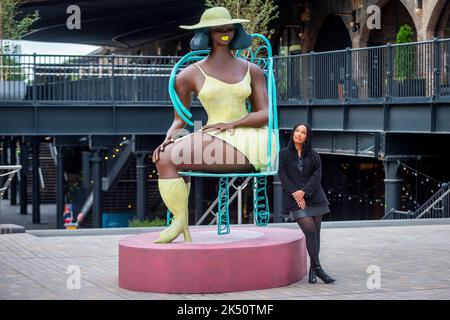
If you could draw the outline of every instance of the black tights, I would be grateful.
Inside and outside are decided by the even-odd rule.
[[[295,220],[300,227],[306,238],[306,244],[312,267],[314,268],[320,266],[319,254],[320,248],[320,236],[322,216],[316,216],[312,217],[306,217]]]

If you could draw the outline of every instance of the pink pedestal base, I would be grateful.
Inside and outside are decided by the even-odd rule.
[[[160,232],[155,232],[131,236],[119,241],[119,286],[123,288],[138,291],[166,293],[214,293],[264,289],[285,286],[300,280],[307,274],[307,254],[304,235],[300,230],[292,230],[284,228],[258,227],[240,227],[232,229],[231,234],[219,236],[216,232],[216,228],[191,229],[192,243],[183,243],[181,234],[174,242],[167,244],[156,244],[152,242],[158,238]]]

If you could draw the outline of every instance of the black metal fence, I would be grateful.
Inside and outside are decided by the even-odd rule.
[[[351,99],[363,99],[431,97],[450,95],[450,39],[436,39],[431,41],[394,45],[389,45],[374,47],[305,54],[276,58],[277,92],[279,100],[285,102],[304,100],[331,100],[335,102]]]
[[[12,100],[66,102],[128,102],[132,103],[151,102],[170,102],[167,88],[169,76],[174,64],[178,61],[178,57],[125,56],[119,55],[102,56],[98,55],[88,56],[38,55],[28,55],[17,54],[13,55],[0,55],[0,100]]]
[[[305,54],[275,58],[275,70],[278,100],[285,103],[319,103],[323,102],[340,103],[345,100],[360,99],[367,99],[406,98],[429,97],[433,99],[440,96],[450,96],[450,39],[436,39],[431,41],[327,52]],[[171,70],[180,57],[103,55],[81,56],[41,55],[0,55],[0,100],[30,102],[82,102],[170,103],[167,87]]]

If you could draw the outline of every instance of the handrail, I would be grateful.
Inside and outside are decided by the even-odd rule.
[[[440,201],[449,194],[450,194],[450,189],[449,189],[437,199],[433,202],[425,209],[422,212],[422,213],[417,216],[416,219],[420,219],[422,217],[427,213]]]
[[[13,178],[15,173],[21,170],[22,166],[20,165],[1,165],[0,168],[0,178],[7,177],[5,182],[1,182],[5,184],[4,185],[0,185],[0,199],[1,199],[5,191],[6,191],[10,184]],[[2,170],[7,170],[7,172],[5,173],[1,173]]]
[[[405,211],[396,210],[393,208],[386,213],[382,218],[382,220],[391,219],[419,219],[423,217],[432,210],[438,209],[441,210],[450,210],[449,206],[450,204],[450,196],[449,198],[450,191],[449,184],[443,183],[440,189],[436,192],[426,201],[414,211],[411,210]],[[447,200],[447,204],[441,204],[444,206],[441,208],[434,208],[438,203]],[[444,212],[444,214],[450,214],[450,212]],[[405,217],[400,218],[401,214]]]
[[[437,103],[450,100],[450,62],[445,58],[450,49],[450,38],[436,39],[402,44],[389,44],[375,47],[353,48],[322,52],[312,52],[286,56],[274,56],[266,61],[274,67],[274,86],[271,90],[277,91],[278,102],[294,102],[298,104],[343,103],[358,103],[359,99],[375,101],[382,98],[385,103],[394,103],[403,101],[407,103]],[[115,102],[139,103],[146,102],[170,102],[172,95],[167,89],[168,81],[174,81],[175,74],[171,73],[176,60],[178,65],[199,58],[193,52],[184,57],[172,56],[94,55],[83,56],[75,55],[1,54],[0,72],[3,80],[27,82],[22,86],[17,83],[1,83],[0,88],[0,101],[12,101],[31,104],[42,101],[92,101],[96,102],[109,101],[113,96]],[[249,59],[256,63],[260,63],[256,55],[263,50],[270,50],[270,43],[263,39],[263,43]],[[189,124],[191,113],[178,102],[180,116]],[[418,101],[417,97],[427,98]]]

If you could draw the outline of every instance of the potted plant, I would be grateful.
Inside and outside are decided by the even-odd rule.
[[[0,100],[23,100],[26,94],[26,80],[28,80],[22,67],[21,66],[18,54],[20,50],[15,40],[19,39],[27,32],[32,24],[39,19],[39,15],[37,11],[18,20],[15,18],[19,14],[18,7],[25,2],[25,0],[2,0],[0,3]]]
[[[395,58],[395,75],[394,79],[395,83],[394,91],[395,89],[394,95],[399,97],[416,96],[424,96],[425,92],[425,78],[419,78],[417,74],[417,55],[416,46],[412,45],[402,45],[396,47]],[[409,43],[413,42],[413,37],[414,33],[409,25],[403,25],[397,34],[396,39],[397,39],[396,44]]]

